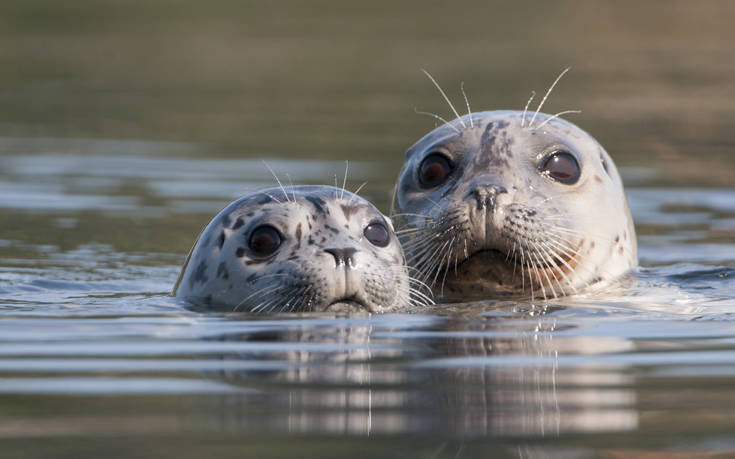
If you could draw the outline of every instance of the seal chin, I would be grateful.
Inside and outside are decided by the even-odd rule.
[[[359,299],[354,297],[348,298],[340,298],[333,301],[326,306],[323,310],[325,312],[345,312],[349,313],[362,312],[373,312],[372,309]]]

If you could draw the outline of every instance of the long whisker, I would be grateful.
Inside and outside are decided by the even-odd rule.
[[[346,186],[347,177],[348,173],[349,163],[347,159],[345,162],[345,172],[343,182],[342,191],[340,196],[340,200],[342,200]]]
[[[276,180],[281,189],[282,190],[287,202],[289,202],[289,197],[283,185],[278,177],[271,167],[269,166],[265,160],[262,160],[262,162],[265,166],[271,173]]]
[[[532,128],[534,121],[540,110],[543,106],[548,97],[556,85],[560,80],[572,67],[568,67],[561,72],[561,73],[552,84],[547,91],[545,95],[539,104],[528,126]]]
[[[366,181],[365,181],[353,192],[353,196],[351,198],[349,202],[348,200],[348,205],[350,205],[355,196],[358,196],[358,194],[364,186],[366,186],[368,182]]]
[[[580,110],[566,110],[561,112],[560,112],[553,115],[549,117],[542,123],[538,126],[532,129],[537,130],[541,128],[546,124],[552,120],[556,118],[558,118],[562,115],[575,113],[573,114],[580,114],[583,112]]]
[[[526,104],[523,112],[521,124],[521,127],[525,127],[526,114],[529,106],[532,101],[536,95],[536,91],[531,91],[531,95]]]
[[[422,69],[422,71],[432,82],[439,91],[452,110],[456,117],[466,130],[467,126],[455,108],[446,94],[437,82],[426,70]]]
[[[464,82],[461,82],[460,88],[466,104],[470,123],[470,127],[472,128],[474,127],[472,113],[468,99],[464,89]]]
[[[428,116],[432,117],[441,121],[447,126],[454,130],[458,134],[462,132],[447,121],[447,120],[440,116],[436,114],[429,112],[420,111],[415,108],[414,107],[414,111],[416,114]]]

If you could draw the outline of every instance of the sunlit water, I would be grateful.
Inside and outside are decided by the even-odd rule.
[[[200,159],[193,155],[202,145],[45,139],[5,139],[0,142],[5,155],[0,157],[0,217],[4,227],[0,247],[0,395],[5,403],[0,438],[41,438],[63,451],[61,440],[132,437],[148,443],[186,432],[202,441],[234,448],[245,437],[253,451],[279,441],[285,450],[322,451],[317,438],[350,433],[351,443],[333,443],[331,452],[356,457],[409,451],[421,457],[455,457],[473,450],[513,457],[533,457],[550,451],[562,457],[582,457],[594,449],[674,448],[735,450],[735,391],[735,189],[642,188],[644,170],[622,170],[639,235],[641,268],[611,291],[546,302],[485,302],[436,306],[421,313],[338,317],[317,314],[265,316],[196,310],[168,296],[190,243],[209,218],[234,197],[274,182],[260,160]],[[323,183],[325,177],[344,176],[344,162],[268,160],[278,174],[299,183]],[[349,183],[371,182],[366,195],[385,208],[392,180],[371,163],[355,161],[350,163]],[[686,436],[675,434],[682,419],[686,419]],[[180,455],[196,454],[182,443]],[[364,443],[377,436],[392,440]]]

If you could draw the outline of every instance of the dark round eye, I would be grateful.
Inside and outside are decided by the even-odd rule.
[[[437,186],[444,182],[453,169],[451,162],[446,156],[440,153],[431,153],[422,161],[419,167],[418,173],[420,185],[425,188],[429,188]]]
[[[281,245],[281,235],[276,229],[271,226],[264,225],[255,228],[252,232],[248,242],[249,248],[253,255],[260,257],[268,256],[274,253]]]
[[[570,185],[577,182],[581,173],[579,165],[577,161],[573,155],[567,152],[561,151],[557,151],[546,158],[541,167],[541,171],[553,179],[564,184]]]
[[[380,247],[385,247],[389,244],[390,240],[390,234],[387,228],[381,223],[377,222],[373,222],[368,225],[364,230],[364,236],[374,245]]]

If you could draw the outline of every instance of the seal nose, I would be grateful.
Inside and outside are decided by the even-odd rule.
[[[493,209],[496,204],[496,196],[507,192],[506,188],[500,185],[492,184],[482,184],[477,186],[469,193],[477,202],[478,210],[485,208]]]
[[[334,257],[337,266],[345,265],[350,266],[354,266],[354,261],[353,256],[358,251],[354,248],[328,248],[323,250],[330,254]]]

